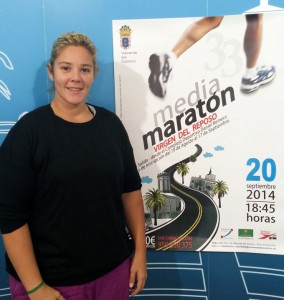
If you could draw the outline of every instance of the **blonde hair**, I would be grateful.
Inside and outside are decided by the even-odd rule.
[[[94,74],[96,74],[98,70],[98,68],[96,58],[96,53],[97,51],[95,46],[91,40],[85,35],[80,33],[72,32],[68,32],[70,33],[65,33],[57,38],[53,44],[50,60],[49,62],[51,70],[50,71],[52,72],[54,64],[55,59],[57,58],[59,54],[62,49],[68,46],[79,46],[83,47],[88,50],[92,58],[94,69]]]

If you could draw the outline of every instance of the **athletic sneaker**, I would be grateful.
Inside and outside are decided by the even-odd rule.
[[[149,59],[149,67],[151,72],[149,77],[148,80],[149,87],[153,94],[161,98],[165,97],[166,91],[166,85],[168,81],[172,68],[170,66],[169,60],[169,56],[166,54],[159,55],[155,54],[152,54]]]
[[[251,78],[247,78],[243,77],[242,79],[241,86],[241,91],[245,93],[250,93],[256,90],[262,85],[266,84],[273,80],[275,76],[275,67],[273,66],[263,66],[258,69],[258,70],[255,76]]]

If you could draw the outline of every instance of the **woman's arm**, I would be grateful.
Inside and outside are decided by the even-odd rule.
[[[133,296],[140,292],[143,288],[145,284],[147,276],[146,257],[145,225],[144,214],[144,210],[141,192],[140,190],[122,194],[122,199],[127,225],[134,241],[135,251],[131,266],[129,283],[129,287],[133,289],[131,295]]]
[[[40,284],[43,280],[40,273],[36,260],[33,249],[32,242],[28,225],[26,224],[15,231],[8,233],[2,235],[6,251],[12,264],[16,271],[22,283],[27,291],[31,291]],[[56,291],[45,284],[29,296],[31,300],[38,300],[36,299],[45,300],[57,300],[65,299]]]

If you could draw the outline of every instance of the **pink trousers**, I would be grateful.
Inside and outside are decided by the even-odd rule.
[[[74,286],[54,287],[67,300],[129,300],[129,284],[130,266],[131,260],[130,258],[126,260],[114,270],[99,278],[95,280],[88,283]],[[21,282],[19,282],[13,277],[9,275],[9,280],[11,292],[11,300],[29,300],[29,298],[24,287]]]

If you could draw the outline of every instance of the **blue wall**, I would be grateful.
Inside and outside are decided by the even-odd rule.
[[[51,98],[47,91],[49,84],[45,68],[50,52],[51,44],[58,35],[67,31],[76,31],[83,32],[90,36],[98,47],[99,73],[92,92],[92,96],[90,101],[114,111],[114,91],[112,41],[112,20],[117,19],[163,18],[214,15],[239,14],[259,4],[259,0],[237,0],[233,1],[223,0],[136,0],[132,1],[110,0],[82,0],[78,1],[66,0],[55,1],[49,0],[18,0],[10,1],[0,0],[0,143],[5,139],[6,134],[22,113],[49,102]],[[148,252],[148,281],[145,289],[137,298],[149,297],[146,299],[206,299],[215,300],[284,299],[284,256],[267,255],[224,253],[169,252]],[[9,295],[7,276],[4,269],[4,249],[0,241],[0,298],[4,300],[10,299]],[[284,7],[284,0],[271,0],[269,4]]]

